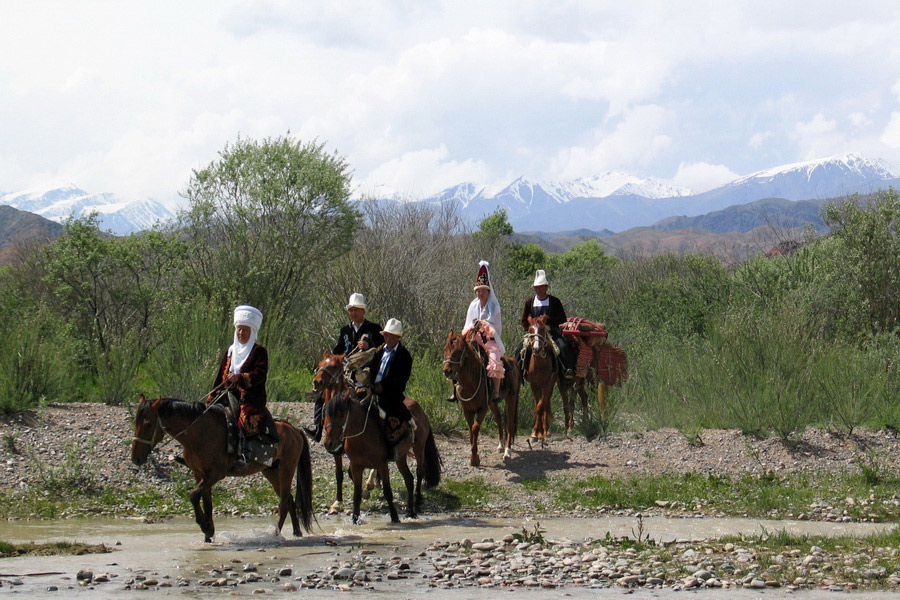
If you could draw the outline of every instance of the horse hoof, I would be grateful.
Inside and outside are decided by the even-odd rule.
[[[503,452],[504,448],[503,444],[502,443],[497,445],[497,452],[499,453]]]
[[[477,455],[472,455],[470,459],[470,466],[480,466],[480,457]]]
[[[506,448],[503,454],[503,459],[504,461],[509,459],[510,457],[511,459],[511,453],[509,448]]]
[[[206,543],[212,543],[212,537],[210,536],[205,536],[204,541]]]
[[[366,489],[363,489],[362,494],[362,498],[365,499],[369,499],[370,497],[370,490]]]

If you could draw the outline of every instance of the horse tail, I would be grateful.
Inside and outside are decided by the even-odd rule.
[[[312,529],[312,481],[313,481],[311,464],[310,445],[304,433],[298,429],[303,447],[298,462],[296,473],[296,485],[295,504],[299,509],[302,523],[307,532],[310,533]]]
[[[430,429],[426,440],[424,454],[424,481],[426,489],[431,489],[435,487],[440,483],[442,462],[434,438],[434,432]]]

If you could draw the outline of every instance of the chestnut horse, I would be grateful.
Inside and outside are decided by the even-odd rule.
[[[358,524],[363,484],[363,472],[365,468],[373,468],[381,479],[383,495],[388,504],[392,522],[400,522],[391,490],[388,462],[392,459],[389,445],[378,419],[378,403],[365,401],[365,405],[352,399],[352,393],[346,392],[332,398],[325,408],[324,414],[322,443],[329,452],[335,453],[343,449],[350,462],[349,470],[354,486],[352,522]],[[422,504],[422,482],[424,477],[426,490],[435,487],[439,484],[441,476],[441,462],[429,420],[419,404],[407,397],[403,402],[412,414],[416,424],[415,434],[402,440],[397,447],[397,466],[404,480],[407,492],[407,517],[415,519]],[[407,460],[411,451],[416,459],[416,473],[415,484]]]
[[[551,398],[555,386],[559,386],[564,408],[566,433],[570,434],[574,426],[574,410],[573,403],[570,399],[571,384],[560,377],[557,358],[552,347],[552,341],[547,324],[547,314],[539,317],[528,317],[529,328],[524,337],[523,346],[530,354],[528,362],[525,366],[525,378],[529,381],[535,402],[535,424],[530,437],[535,440],[544,440],[550,437],[550,427],[552,420]]]
[[[214,484],[229,475],[235,475],[230,471],[236,457],[226,454],[226,422],[224,410],[216,405],[209,407],[202,403],[191,403],[169,398],[146,399],[141,394],[134,420],[134,435],[131,448],[131,461],[140,466],[146,461],[152,449],[168,434],[183,446],[183,460],[193,473],[197,484],[190,496],[197,522],[205,536],[205,542],[211,542],[215,532],[213,521],[211,490]],[[312,509],[312,479],[310,449],[305,436],[300,430],[281,420],[275,420],[279,440],[272,467],[252,462],[240,477],[261,472],[272,485],[280,500],[279,507],[278,531],[280,531],[288,514],[291,518],[294,536],[301,536],[300,523],[310,533]],[[296,497],[291,496],[292,479],[296,475]]]
[[[333,398],[345,392],[348,387],[343,371],[344,354],[330,354],[323,351],[323,359],[318,363],[316,372],[313,381],[313,387],[316,394],[323,396],[323,416],[325,408]],[[329,514],[334,514],[343,510],[343,481],[344,477],[343,464],[343,449],[339,448],[333,455],[335,465],[336,499],[329,510]]]
[[[503,460],[509,458],[516,433],[520,380],[519,369],[514,360],[508,357],[503,357],[505,373],[500,393],[506,405],[506,429],[498,406],[490,401],[491,387],[477,342],[462,335],[450,330],[444,349],[443,374],[454,383],[455,394],[462,408],[468,427],[471,447],[470,466],[480,466],[480,458],[478,452],[478,439],[482,422],[488,410],[492,413],[498,427],[499,437],[498,452],[503,452]]]

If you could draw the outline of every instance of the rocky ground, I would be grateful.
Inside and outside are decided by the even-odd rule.
[[[615,433],[601,439],[553,437],[544,447],[521,436],[515,441],[513,457],[504,462],[496,451],[497,436],[489,432],[481,438],[481,467],[469,467],[469,442],[462,435],[436,437],[443,464],[444,480],[478,480],[504,489],[509,507],[531,504],[541,492],[511,484],[540,479],[581,478],[597,474],[608,478],[675,473],[714,473],[719,475],[820,473],[859,470],[858,462],[870,457],[889,467],[900,465],[900,436],[888,431],[863,431],[850,438],[808,428],[801,439],[789,445],[776,438],[754,438],[733,430],[705,430],[698,439],[689,440],[676,430]],[[131,418],[128,408],[79,403],[56,405],[0,423],[0,492],[27,488],[52,472],[66,471],[69,476],[83,475],[99,488],[122,488],[139,483],[165,487],[173,469],[185,469],[170,462],[177,452],[177,444],[171,442],[157,454],[157,459],[139,469],[130,462]],[[273,414],[282,415],[297,425],[310,421],[311,404],[272,405]],[[330,479],[334,460],[318,445],[313,445],[313,474]]]

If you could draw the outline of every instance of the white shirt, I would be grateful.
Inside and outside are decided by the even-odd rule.
[[[535,295],[533,302],[533,307],[537,308],[542,307],[549,307],[550,301],[549,294],[543,301],[536,296]]]

